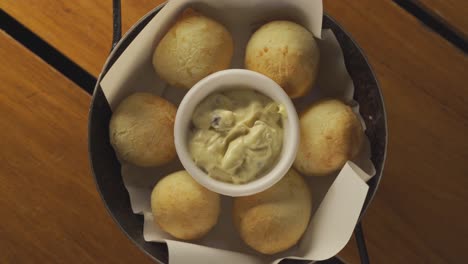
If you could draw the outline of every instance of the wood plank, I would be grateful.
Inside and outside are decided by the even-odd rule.
[[[466,243],[461,243],[468,234],[467,220],[467,194],[463,187],[467,184],[468,141],[464,137],[468,132],[468,98],[466,70],[468,66],[467,56],[424,26],[416,19],[390,1],[378,0],[364,0],[360,1],[346,0],[338,1],[324,0],[325,9],[346,28],[363,48],[375,70],[383,89],[388,113],[390,134],[388,160],[383,181],[376,198],[364,219],[364,227],[371,257],[374,263],[455,263],[464,258],[462,254],[468,250]],[[8,12],[93,74],[97,74],[107,54],[111,36],[110,27],[110,3],[90,1],[77,1],[23,0],[6,0],[2,4]],[[123,1],[123,21],[133,21],[156,5],[154,1]],[[359,263],[355,249],[349,246],[339,255],[353,263]],[[55,18],[49,19],[35,10],[40,10],[47,14],[56,14]],[[82,36],[94,31],[101,32],[96,36]],[[71,49],[68,42],[78,43]],[[63,10],[68,7],[68,13]]]
[[[468,142],[466,138],[468,131],[468,90],[467,81],[468,57],[434,34],[421,26],[419,21],[389,1],[364,0],[360,1],[347,0],[343,1],[324,1],[325,9],[349,31],[365,51],[378,76],[384,94],[388,116],[389,134],[389,149],[383,180],[373,203],[364,219],[364,224],[371,262],[376,263],[458,263],[468,250],[468,244],[463,242],[468,235],[468,202],[468,194],[464,188],[468,183]],[[354,247],[348,247],[339,255],[351,263],[360,263]]]
[[[444,22],[447,25],[455,32],[467,41],[468,41],[468,1],[464,0],[415,0],[414,2],[419,6],[430,14]]]
[[[67,1],[45,0],[1,0],[0,7],[24,25],[60,51],[94,76],[98,76],[110,50],[112,42],[112,1]],[[164,0],[141,0],[137,1],[129,0],[122,0],[122,32],[126,32],[138,19],[153,8],[159,5]]]
[[[0,219],[0,263],[154,263],[134,245],[130,241],[113,222],[98,194],[91,174],[87,154],[87,116],[90,96],[12,39],[0,30],[0,57],[2,62],[0,66],[0,126],[2,130],[0,142]]]

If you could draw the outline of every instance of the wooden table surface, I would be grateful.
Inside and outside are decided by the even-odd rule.
[[[375,198],[363,221],[371,263],[464,263],[468,245],[468,139],[468,56],[394,2],[386,0],[324,0],[324,7],[355,39],[363,49],[376,73],[384,95],[388,117],[389,135],[388,157],[382,182]],[[0,263],[151,263],[151,259],[130,242],[114,223],[106,212],[94,185],[87,156],[87,114],[91,96],[4,32],[0,32],[0,75],[1,79],[0,110],[1,145],[0,159]],[[92,75],[97,77],[108,54],[111,43],[111,1],[2,0],[0,6],[4,11]],[[435,14],[458,33],[468,31],[465,0],[438,1],[421,0],[425,9]],[[144,14],[159,4],[159,0],[124,1],[122,3],[124,32]],[[360,263],[353,238],[339,256],[350,263]]]

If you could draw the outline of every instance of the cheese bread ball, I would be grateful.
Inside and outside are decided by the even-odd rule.
[[[295,23],[288,21],[273,21],[264,25],[253,34],[247,45],[245,59],[245,68],[264,74],[279,84],[291,98],[296,98],[305,95],[312,87],[316,79],[319,66],[319,62],[320,52],[317,44],[312,34],[305,28]]]
[[[153,189],[151,197],[151,205],[155,223],[162,229],[176,238],[186,240],[190,240],[199,238],[203,236],[213,228],[217,222],[220,211],[220,198],[219,194],[210,191],[199,184],[185,171],[178,171],[167,176],[160,180]]]
[[[136,93],[131,95],[122,101],[114,112],[111,119],[109,128],[110,138],[110,142],[120,158],[133,164],[138,166],[147,167],[163,165],[175,158],[176,154],[174,142],[174,123],[176,112],[176,108],[173,104],[158,96],[147,93]]]
[[[229,68],[233,54],[233,41],[230,33],[223,25],[212,19],[190,10],[185,12],[182,16],[169,30],[158,45],[153,55],[153,65],[158,75],[165,81],[174,86],[189,89],[200,80],[212,73]]]
[[[290,169],[283,179],[267,190],[254,195],[243,197],[234,198],[233,219],[236,228],[239,232],[242,239],[245,243],[257,251],[264,254],[274,254],[285,250],[291,247],[297,243],[307,228],[311,214],[312,202],[309,187],[304,180],[294,169]]]
[[[298,171],[306,175],[313,176],[318,176],[327,175],[341,168],[347,161],[352,159],[357,155],[361,148],[364,136],[363,130],[359,119],[349,106],[338,100],[330,99],[317,102],[300,115],[300,136],[301,143],[299,147],[294,166]]]

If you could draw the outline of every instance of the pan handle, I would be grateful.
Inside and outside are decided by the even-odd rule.
[[[113,0],[113,33],[112,46],[111,50],[113,50],[121,38],[121,23],[122,25],[121,18],[121,0]]]
[[[370,263],[368,254],[367,249],[366,243],[365,241],[364,234],[361,222],[358,222],[356,226],[354,231],[356,242],[360,256],[361,264],[368,264]]]

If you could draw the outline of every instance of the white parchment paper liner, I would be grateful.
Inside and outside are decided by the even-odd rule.
[[[169,260],[171,264],[187,263],[219,263],[221,259],[224,264],[277,262],[286,257],[314,260],[327,259],[337,254],[348,242],[358,218],[369,187],[365,182],[375,174],[375,169],[370,160],[370,149],[368,139],[362,152],[353,162],[349,161],[338,174],[325,177],[307,177],[313,196],[313,216],[306,232],[298,244],[287,251],[271,256],[264,256],[247,247],[234,229],[231,218],[232,199],[226,196],[222,200],[222,211],[218,223],[212,231],[201,240],[187,242],[177,241],[154,225],[150,202],[150,195],[153,187],[160,178],[183,168],[178,160],[164,166],[155,168],[141,168],[122,161],[122,177],[129,194],[133,213],[144,215],[144,240],[149,241],[167,242],[169,252]],[[182,11],[189,6],[223,23],[230,31],[234,38],[235,48],[232,68],[243,68],[244,48],[251,34],[265,22],[274,19],[288,19],[298,22],[311,31],[318,40],[321,56],[319,76],[316,84],[311,93],[302,98],[295,100],[295,106],[299,112],[318,99],[326,97],[340,98],[352,105],[355,112],[359,114],[358,104],[353,101],[354,87],[351,79],[345,67],[342,51],[332,31],[328,30],[321,31],[322,17],[322,0],[171,0],[148,24],[127,48],[102,79],[101,86],[110,105],[113,110],[123,98],[137,91],[145,91],[160,95],[178,105],[186,91],[170,87],[155,74],[151,61],[154,49],[171,24]]]

